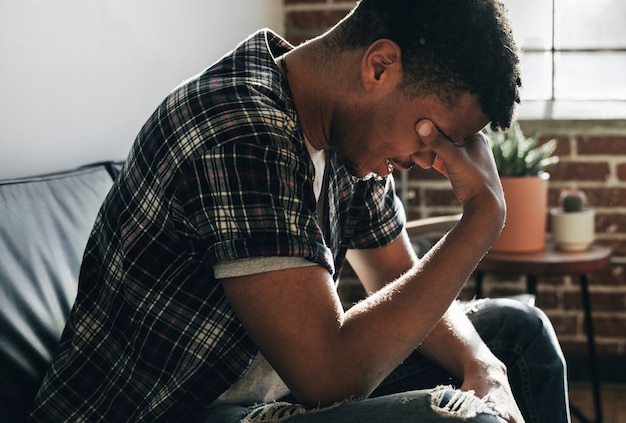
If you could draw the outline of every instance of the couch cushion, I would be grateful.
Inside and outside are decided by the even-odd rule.
[[[0,182],[0,415],[2,422],[20,421],[32,401],[50,362],[76,295],[78,273],[84,249],[98,210],[113,182],[110,175],[111,165],[99,164],[72,171],[45,176]]]

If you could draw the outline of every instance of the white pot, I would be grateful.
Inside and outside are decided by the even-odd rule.
[[[595,211],[592,209],[586,209],[579,212],[565,212],[560,208],[552,208],[550,212],[551,226],[553,239],[558,249],[565,251],[582,251],[587,250],[594,241],[595,223]]]

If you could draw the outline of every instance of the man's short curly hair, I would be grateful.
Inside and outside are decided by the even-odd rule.
[[[482,110],[490,119],[492,128],[508,129],[513,118],[515,103],[519,103],[519,88],[521,84],[518,52],[504,5],[497,0],[360,0],[357,5],[336,27],[328,40],[334,49],[340,51],[366,47],[378,39],[387,38],[396,42],[401,48],[404,73],[402,85],[403,91],[409,95],[435,94],[444,104],[452,105],[464,93],[469,91],[479,96]]]

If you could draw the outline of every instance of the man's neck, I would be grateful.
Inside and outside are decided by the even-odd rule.
[[[296,48],[279,59],[278,64],[284,76],[288,81],[295,105],[305,136],[314,148],[320,150],[330,148],[330,125],[332,118],[335,98],[332,91],[340,88],[341,76],[336,74],[332,81],[328,79],[328,70],[321,66],[324,60],[322,54],[319,40],[313,40]]]

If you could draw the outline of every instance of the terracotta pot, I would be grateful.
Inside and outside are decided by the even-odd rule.
[[[502,232],[492,247],[491,251],[506,252],[515,252],[520,253],[542,251],[545,247],[546,232],[548,211],[547,201],[549,174],[544,172],[536,177],[503,177],[501,180],[507,205],[507,215],[505,225]]]

